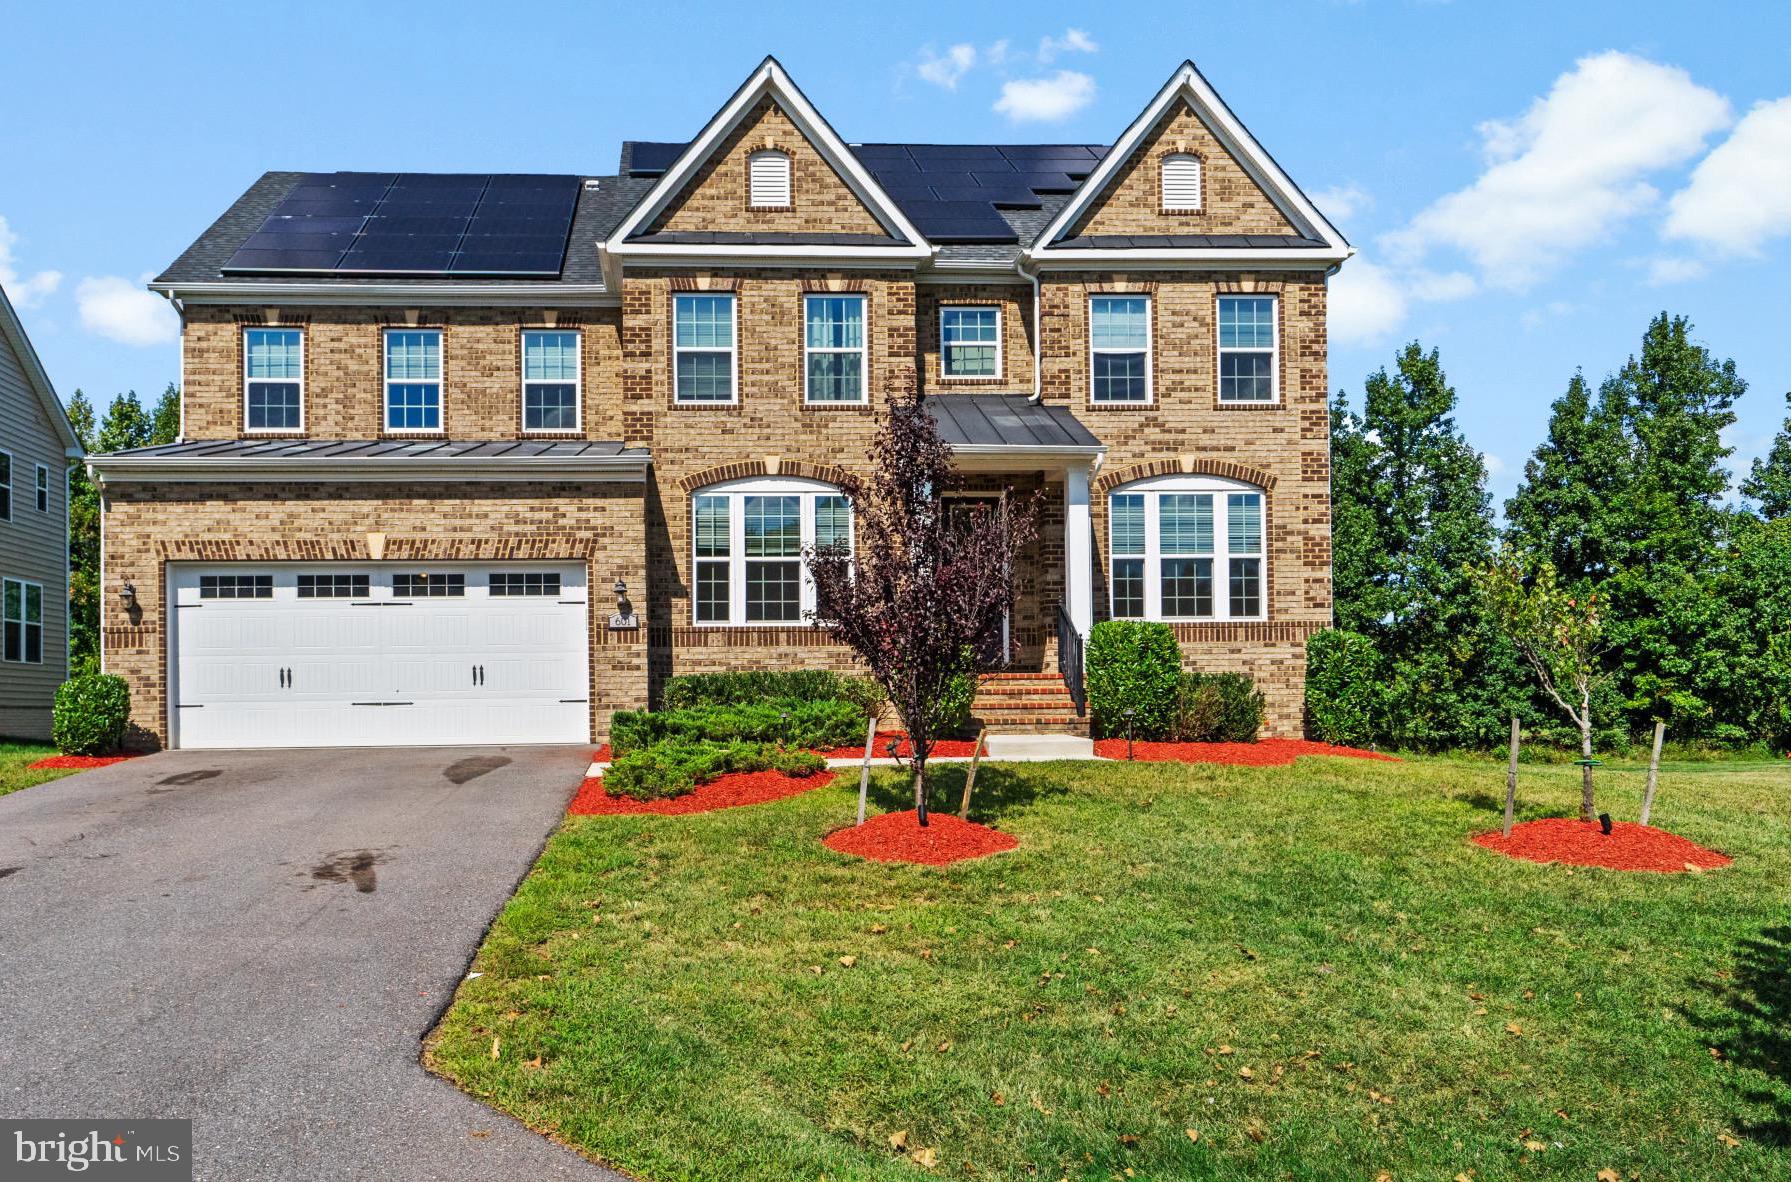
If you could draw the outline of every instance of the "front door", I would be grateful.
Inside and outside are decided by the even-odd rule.
[[[951,495],[946,498],[948,520],[955,529],[969,529],[977,514],[993,514],[1005,529],[1004,499],[1000,494]],[[1011,654],[1011,589],[1010,585],[1010,608],[1004,612],[999,637],[992,640],[977,653],[977,662],[980,668],[1000,668],[1008,665]],[[1011,578],[1011,572],[1003,572],[1007,577]]]

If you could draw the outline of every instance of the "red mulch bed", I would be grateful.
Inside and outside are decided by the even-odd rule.
[[[606,743],[592,752],[591,758],[593,762],[602,762],[606,763],[612,761],[613,757],[610,745]]]
[[[72,769],[83,770],[107,766],[137,758],[137,755],[98,756],[58,755],[44,758],[27,765],[29,769],[56,770],[65,770]]]
[[[1559,863],[1632,871],[1677,872],[1714,869],[1730,865],[1733,859],[1666,831],[1629,822],[1614,822],[1611,835],[1603,834],[1600,823],[1568,818],[1548,818],[1517,824],[1508,840],[1498,830],[1474,835],[1471,840],[1483,847],[1512,857],[1543,863]]]
[[[1019,844],[1015,837],[976,823],[963,821],[951,814],[930,814],[928,827],[920,827],[914,810],[870,817],[864,824],[837,830],[824,838],[823,844],[838,852],[883,862],[906,862],[939,866],[1011,850]]]
[[[1301,755],[1331,755],[1390,761],[1397,761],[1395,757],[1365,750],[1302,740],[1284,739],[1265,739],[1254,743],[1186,743],[1137,741],[1132,744],[1132,759],[1143,762],[1184,762],[1266,767],[1291,765]],[[1096,741],[1095,750],[1099,757],[1124,761],[1127,757],[1127,741],[1123,738],[1110,738]]]
[[[636,814],[683,815],[764,803],[811,791],[831,783],[834,777],[832,772],[823,770],[807,777],[793,777],[775,770],[726,774],[681,796],[668,799],[644,801],[625,796],[612,796],[603,790],[601,778],[586,778],[567,811],[575,815],[611,815]]]
[[[973,755],[975,739],[948,739],[935,741],[931,753],[931,757],[957,757],[968,758]],[[887,744],[892,739],[898,741],[898,753],[905,757],[913,752],[904,732],[877,732],[873,754],[876,759],[888,757]],[[817,751],[822,757],[829,759],[862,759],[865,753],[864,745],[858,745]]]

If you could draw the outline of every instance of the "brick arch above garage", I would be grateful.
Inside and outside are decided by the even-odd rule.
[[[1275,475],[1263,469],[1221,458],[1194,456],[1182,456],[1133,465],[1103,473],[1093,483],[1093,492],[1104,494],[1119,486],[1143,479],[1169,475],[1206,475],[1238,480],[1271,491],[1278,481]]]

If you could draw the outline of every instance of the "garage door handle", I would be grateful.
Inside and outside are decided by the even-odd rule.
[[[395,706],[409,706],[414,705],[414,702],[406,701],[374,701],[372,702],[351,702],[352,706],[382,707]]]
[[[472,668],[472,684],[476,686],[483,686],[485,679],[485,673],[482,665],[474,665]]]

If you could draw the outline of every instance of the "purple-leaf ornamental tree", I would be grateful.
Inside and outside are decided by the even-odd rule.
[[[919,397],[897,399],[880,417],[870,452],[872,475],[840,481],[854,509],[855,546],[832,545],[811,549],[806,555],[816,591],[815,622],[832,629],[854,652],[885,691],[909,738],[918,824],[927,826],[926,763],[947,721],[947,691],[955,677],[971,672],[975,653],[996,649],[1010,603],[1015,554],[1032,541],[1037,517],[1036,501],[1009,496],[1004,511],[992,512],[980,503],[963,513],[948,513],[941,495],[958,483],[951,452]]]

